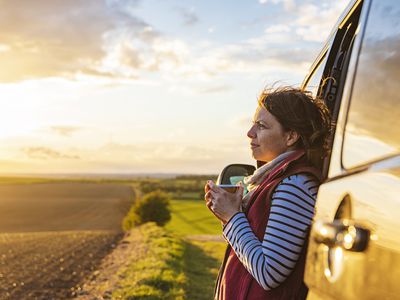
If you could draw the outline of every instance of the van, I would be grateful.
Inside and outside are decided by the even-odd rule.
[[[390,0],[355,0],[350,2],[335,26],[301,86],[323,98],[331,112],[333,129],[330,139],[330,152],[323,162],[323,181],[318,191],[315,218],[311,229],[306,262],[305,281],[309,289],[308,299],[400,299],[400,83],[400,1]],[[253,172],[254,167],[242,165],[231,165],[224,169],[219,176],[218,183],[229,183],[227,177],[232,168],[241,169],[245,175]]]
[[[325,160],[323,165],[324,181],[320,187],[317,198],[315,220],[312,228],[308,247],[305,280],[309,288],[309,299],[400,299],[400,103],[399,85],[400,79],[400,1],[390,0],[351,1],[343,13],[303,83],[303,88],[314,87],[314,92],[323,97],[332,113],[334,128],[331,140],[331,153]]]

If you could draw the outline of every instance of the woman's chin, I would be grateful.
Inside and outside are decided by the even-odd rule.
[[[264,161],[261,155],[258,153],[254,151],[252,151],[252,157],[257,161]]]
[[[253,151],[252,153],[252,157],[257,161],[266,163],[273,159],[271,159],[268,157],[264,156],[259,153]]]
[[[258,156],[256,152],[255,153],[254,149],[251,149],[251,153],[252,151],[251,155],[253,159],[258,160]]]

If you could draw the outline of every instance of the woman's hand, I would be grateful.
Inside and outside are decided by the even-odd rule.
[[[237,192],[233,193],[228,192],[214,184],[212,181],[208,181],[205,187],[205,199],[207,207],[213,212],[213,214],[225,224],[238,212],[242,211],[241,206],[244,188],[240,184]]]

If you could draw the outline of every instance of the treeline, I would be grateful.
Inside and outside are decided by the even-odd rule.
[[[167,179],[155,181],[156,180],[144,180],[139,183],[140,190],[144,193],[148,193],[157,190],[161,190],[166,192],[175,194],[186,193],[194,193],[198,194],[202,192],[204,188],[206,181],[210,179],[215,181],[218,177],[214,175],[209,176],[201,175],[203,176],[195,175],[185,175],[175,179]]]
[[[212,180],[216,180],[218,176],[218,175],[213,174],[211,175],[180,175],[175,177],[176,180],[195,180],[206,181],[211,179]]]

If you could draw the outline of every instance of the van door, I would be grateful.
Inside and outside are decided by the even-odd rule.
[[[310,290],[308,299],[400,299],[400,289],[400,152],[400,94],[398,88],[400,77],[400,2],[392,0],[365,1],[352,51],[337,118],[337,123],[326,181],[320,187],[317,200],[315,220],[311,234],[307,257],[305,280]]]

